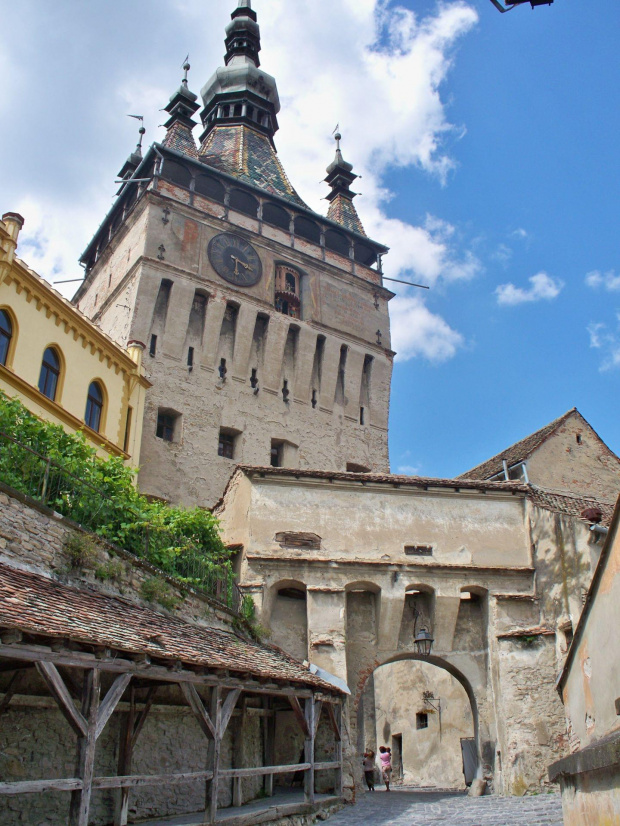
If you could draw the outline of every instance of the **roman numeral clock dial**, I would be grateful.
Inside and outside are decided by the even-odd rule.
[[[213,268],[220,277],[232,284],[242,287],[249,287],[255,285],[262,277],[262,265],[259,257],[252,245],[243,238],[231,233],[221,233],[212,238],[208,246],[208,258]]]

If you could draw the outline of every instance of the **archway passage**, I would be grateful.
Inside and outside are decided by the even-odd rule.
[[[463,789],[474,779],[478,765],[476,738],[476,710],[462,680],[438,664],[419,659],[406,658],[387,663],[378,667],[367,681],[360,701],[358,717],[358,747],[363,750],[372,749],[376,754],[381,745],[392,748],[393,783],[416,787],[446,789]]]

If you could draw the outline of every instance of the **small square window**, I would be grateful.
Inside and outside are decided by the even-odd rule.
[[[173,411],[160,409],[158,412],[157,421],[156,436],[167,442],[175,442],[175,432],[177,429],[179,414]]]
[[[225,458],[232,459],[234,458],[234,452],[235,438],[234,434],[220,430],[218,448],[218,455]]]
[[[272,441],[271,445],[270,458],[270,463],[272,467],[283,467],[283,442],[278,442]]]
[[[432,546],[428,545],[404,545],[404,551],[405,555],[422,556],[432,556],[433,552]]]
[[[428,728],[428,716],[427,712],[417,712],[416,715],[416,729],[421,730],[419,729],[424,729]]]

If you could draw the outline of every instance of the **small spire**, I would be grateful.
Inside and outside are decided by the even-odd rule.
[[[331,187],[331,191],[326,197],[330,204],[328,211],[328,218],[360,234],[366,235],[353,202],[356,193],[350,190],[350,186],[359,176],[352,172],[354,166],[344,160],[340,146],[342,135],[336,126],[334,137],[336,144],[335,158],[327,168],[327,176],[324,181]]]
[[[165,109],[170,116],[164,125],[167,130],[167,134],[162,142],[164,146],[180,151],[193,157],[197,157],[197,151],[192,132],[196,124],[192,118],[198,109],[197,96],[188,88],[188,74],[191,67],[189,61],[189,55],[187,55],[182,66],[184,73],[180,87],[171,97]]]
[[[144,120],[143,116],[139,115],[127,115],[130,117],[140,121],[140,126],[138,131],[139,137],[134,151],[129,156],[119,173],[119,178],[126,179],[130,178],[142,161],[142,147],[143,137],[146,131],[146,130],[143,124]]]

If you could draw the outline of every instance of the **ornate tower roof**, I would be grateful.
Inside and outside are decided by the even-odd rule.
[[[188,87],[188,72],[191,65],[186,61],[183,67],[185,73],[179,89],[172,95],[165,109],[170,116],[164,125],[167,130],[166,135],[162,143],[166,147],[177,150],[194,158],[198,156],[197,148],[192,133],[193,128],[197,123],[191,118],[199,108],[197,101],[197,95],[190,91]]]
[[[273,137],[278,128],[277,114],[281,108],[275,79],[259,68],[260,34],[256,12],[251,9],[251,0],[240,0],[226,29],[224,67],[219,68],[201,90],[204,107],[200,117],[204,126],[199,154],[201,161],[244,182],[286,199],[300,206],[306,206],[291,184],[276,154]]]
[[[277,117],[280,105],[275,79],[259,68],[260,34],[256,13],[251,9],[251,0],[239,0],[238,6],[231,15],[231,20],[226,29],[225,67],[219,67],[201,91],[204,109],[201,115],[204,131],[201,137],[202,142],[216,126],[244,123],[272,140],[278,128]]]
[[[356,193],[352,192],[350,188],[351,183],[359,176],[352,172],[353,166],[344,160],[340,147],[341,135],[338,131],[335,136],[337,146],[334,160],[327,168],[327,176],[324,180],[330,185],[331,191],[326,197],[330,203],[327,216],[331,220],[340,224],[346,228],[362,235],[366,234],[353,202]]]

